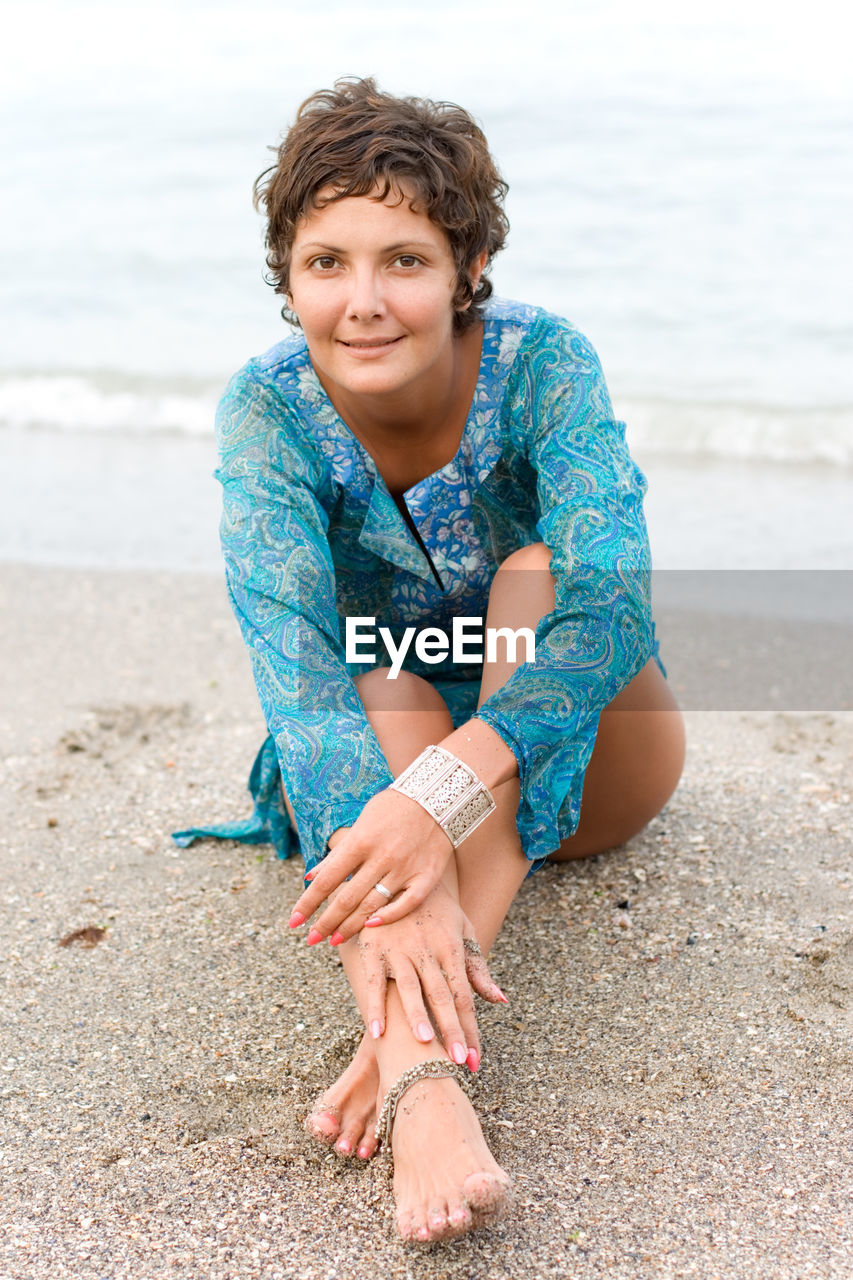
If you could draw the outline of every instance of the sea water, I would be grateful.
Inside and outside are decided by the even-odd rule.
[[[836,3],[690,6],[603,0],[594,5],[367,4],[163,3],[123,6],[32,0],[6,4],[0,70],[4,182],[0,231],[0,453],[6,485],[0,520],[0,557],[68,563],[214,568],[217,562],[212,415],[230,372],[285,334],[278,299],[263,279],[263,225],[251,205],[251,185],[304,96],[344,74],[374,74],[389,91],[458,100],[478,117],[509,183],[510,243],[494,264],[495,291],[563,313],[588,334],[600,353],[616,409],[651,483],[647,509],[657,560],[671,566],[853,568],[853,261],[853,96],[846,55],[851,30]]]

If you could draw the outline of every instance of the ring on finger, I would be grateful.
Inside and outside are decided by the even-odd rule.
[[[386,887],[382,882],[377,882],[374,887],[377,892],[378,892],[389,901],[394,897],[393,892]]]

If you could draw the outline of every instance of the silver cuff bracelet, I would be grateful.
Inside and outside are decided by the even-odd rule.
[[[391,785],[390,789],[396,790],[412,798],[428,811],[443,829],[456,849],[495,808],[495,802],[490,792],[469,766],[442,747],[431,745],[426,748]]]

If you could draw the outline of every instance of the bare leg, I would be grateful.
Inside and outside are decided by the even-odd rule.
[[[412,1090],[395,1126],[395,1189],[401,1233],[412,1239],[432,1239],[467,1230],[499,1207],[504,1195],[505,1177],[490,1155],[473,1111],[453,1081],[428,1081]],[[681,717],[656,666],[649,664],[603,715],[595,752],[587,774],[583,816],[577,833],[563,844],[554,858],[580,857],[613,846],[641,829],[672,793],[681,770],[684,743]],[[365,1039],[345,1075],[324,1095],[308,1123],[311,1130],[346,1154],[354,1150],[366,1157],[376,1149],[372,1131],[378,1099],[405,1068],[426,1058],[446,1055],[435,1043],[424,1045],[414,1039],[392,983],[389,989],[388,1027],[378,1046]],[[527,869],[515,827],[519,783],[512,781],[495,790],[499,811],[470,838],[455,861],[460,903],[485,950],[489,949]],[[453,727],[439,694],[414,676],[423,710],[412,712],[414,686],[388,682],[377,671],[360,690],[392,771],[398,774],[429,741],[440,741]],[[487,625],[496,627],[532,624],[553,607],[553,582],[547,570],[547,550],[539,544],[510,557],[493,584]],[[356,998],[363,1002],[356,942],[340,949]],[[507,679],[515,664],[496,665],[484,671],[481,700]],[[437,1123],[447,1135],[446,1149],[436,1154],[434,1138]],[[615,807],[614,795],[625,801]]]
[[[379,1102],[393,1079],[414,1062],[446,1054],[437,1040],[425,1045],[414,1040],[407,1020],[403,1018],[392,982],[385,1032],[379,1044],[388,1051],[381,1078],[375,1042],[364,1037],[352,1063],[334,1085],[320,1096],[305,1124],[318,1139],[334,1144],[339,1153],[369,1157],[377,1150],[373,1133]],[[452,861],[447,884],[459,894],[460,902],[485,953],[490,949],[508,908],[528,869],[515,828],[519,784],[515,781],[495,789],[497,813],[465,842],[463,858]],[[391,770],[397,775],[430,742],[439,741],[451,731],[453,725],[442,699],[427,683],[403,673],[394,685],[377,674],[359,685]],[[425,1090],[444,1098],[443,1106],[464,1114],[464,1147],[479,1154],[473,1173],[487,1169],[490,1177],[499,1175],[501,1189],[506,1181],[486,1149],[475,1115],[453,1082],[431,1081],[407,1094],[407,1108]],[[424,1172],[430,1163],[413,1152],[416,1187],[406,1188],[407,1159],[397,1146],[395,1156],[398,1214],[409,1235],[416,1237],[428,1224],[417,1216],[418,1204],[429,1214],[430,1202],[424,1202]],[[363,980],[355,942],[339,948],[356,997],[359,1001]],[[465,1229],[484,1208],[463,1213],[462,1196],[451,1207],[445,1200],[445,1219],[453,1212],[457,1215],[449,1230]],[[433,1202],[431,1235],[449,1228],[437,1226],[437,1209]],[[392,1009],[400,1013],[400,1028],[393,1026]],[[486,1201],[493,1199],[495,1188],[488,1183]],[[434,1128],[429,1158],[435,1155]],[[394,1130],[401,1132],[401,1110]],[[433,1201],[441,1194],[433,1187]],[[411,709],[420,702],[421,711]]]
[[[684,764],[685,738],[683,717],[655,660],[650,660],[601,715],[594,751],[585,775],[581,818],[578,828],[551,857],[555,861],[578,858],[609,850],[636,835],[657,814],[675,790]],[[504,561],[492,584],[486,625],[491,628],[532,626],[555,607],[555,583],[549,571],[550,552],[541,542],[516,551]],[[479,703],[504,684],[518,663],[500,659],[484,667]]]
[[[392,1135],[395,1162],[394,1185],[398,1228],[405,1239],[428,1240],[461,1234],[495,1215],[503,1205],[509,1180],[490,1154],[473,1108],[453,1079],[423,1081],[407,1092],[397,1114]],[[457,875],[467,887],[463,906],[485,951],[491,944],[527,870],[515,824],[519,784],[513,783],[496,789],[497,812],[473,835],[449,866],[445,883],[463,899]],[[442,740],[453,727],[440,695],[424,682],[410,676],[408,689],[381,679],[361,690],[392,772],[398,774],[431,741]],[[439,1040],[424,1044],[415,1039],[393,982],[388,991],[385,1033],[371,1045],[376,1057],[378,1095],[383,1096],[401,1074],[415,1063],[437,1057],[449,1058]],[[367,993],[356,939],[339,949],[357,1001],[364,1013]],[[400,698],[411,707],[418,696],[423,711],[398,710]],[[441,1146],[436,1148],[435,1133],[442,1133]],[[471,887],[478,884],[483,891],[471,895]]]

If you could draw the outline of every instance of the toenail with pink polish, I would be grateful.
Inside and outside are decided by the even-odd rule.
[[[468,1055],[464,1045],[459,1042],[454,1042],[451,1046],[451,1055],[454,1061],[457,1065],[461,1065],[465,1063]]]

